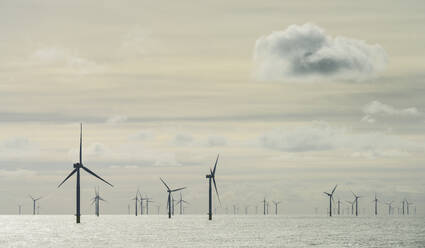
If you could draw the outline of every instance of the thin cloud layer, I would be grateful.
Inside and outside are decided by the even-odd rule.
[[[390,105],[382,103],[378,101],[372,101],[364,106],[363,111],[366,115],[382,115],[403,116],[419,116],[423,114],[417,109],[418,108],[412,107],[401,109],[399,109]]]
[[[293,129],[276,129],[266,133],[260,137],[260,143],[263,147],[284,152],[309,152],[332,151],[345,151],[349,156],[356,157],[372,158],[383,157],[392,157],[407,156],[412,153],[423,152],[425,148],[420,142],[416,142],[389,134],[379,132],[367,133],[355,133],[347,129],[338,127],[334,127],[325,122],[314,122],[309,125],[300,126]]]
[[[342,37],[332,37],[326,34],[324,30],[313,24],[306,24],[302,25],[291,25],[286,30],[273,32],[272,34],[261,37],[256,41],[254,53],[254,60],[256,67],[255,73],[258,80],[306,79],[327,78],[355,81],[360,81],[368,79],[375,76],[379,72],[385,69],[387,62],[387,55],[384,49],[378,44],[370,45],[364,41]]]

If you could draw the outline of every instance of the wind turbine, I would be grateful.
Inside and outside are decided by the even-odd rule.
[[[275,206],[275,215],[278,215],[278,204],[280,204],[280,202],[279,201],[275,202],[277,201],[273,201],[273,203]]]
[[[33,203],[33,215],[37,214],[36,213],[36,202],[41,199],[42,199],[42,197],[36,198],[34,198],[30,195],[28,196],[32,199]]]
[[[338,203],[337,208],[338,206],[337,210],[337,214],[340,215],[341,215],[340,208],[340,206],[341,202],[339,198],[338,197],[337,205]]]
[[[402,215],[405,215],[405,200],[403,200],[402,203]]]
[[[98,216],[99,218],[100,212],[100,201],[102,201],[106,202],[106,200],[104,200],[101,196],[100,198],[99,190],[95,188],[95,196],[96,197],[92,198],[92,205],[95,204],[95,212],[96,216]]]
[[[378,199],[376,194],[375,192],[375,197],[373,201],[374,203],[374,213],[376,217],[378,214]]]
[[[351,215],[355,214],[354,213],[354,205],[355,201],[345,201],[351,205]]]
[[[138,189],[138,193],[140,196],[139,200],[140,202],[140,215],[143,215],[143,201],[147,199],[143,198],[141,193]]]
[[[138,197],[139,189],[136,193],[136,194],[135,198],[131,199],[135,201],[135,216],[137,216],[138,212],[137,214],[138,208],[138,201],[139,201]]]
[[[58,186],[58,188],[74,174],[76,173],[77,174],[76,183],[76,223],[80,223],[80,173],[80,169],[84,170],[95,177],[101,180],[112,187],[114,186],[108,182],[83,165],[82,158],[82,122],[80,125],[80,141],[79,158],[79,162],[73,164],[74,169]]]
[[[405,202],[406,200],[407,214],[407,215],[411,214],[409,212],[409,206],[414,204],[410,202],[406,199]]]
[[[388,214],[390,217],[391,213],[392,205],[393,201],[391,201],[384,204],[388,205]]]
[[[174,192],[179,191],[185,189],[186,187],[179,188],[175,189],[170,189],[170,188],[161,177],[160,179],[162,183],[163,183],[167,190],[168,194],[168,202],[167,200],[168,208],[168,215],[170,219],[171,217],[171,212],[172,204],[171,200],[172,194],[171,196],[172,192]]]
[[[181,205],[179,206],[180,210],[180,215],[184,214],[183,213],[183,203],[189,204],[189,202],[188,202],[184,200],[183,200],[181,192],[180,193],[180,200],[178,200],[177,204]]]
[[[245,206],[245,215],[248,215],[248,210],[250,206],[248,205],[249,206]]]
[[[145,199],[146,201],[146,215],[150,214],[149,213],[149,203],[155,202],[150,200],[153,198],[148,198],[147,194]]]
[[[337,187],[337,185],[335,185],[335,187],[333,189],[331,193],[323,192],[325,194],[328,196],[329,196],[329,214],[331,218],[332,216],[332,207],[333,195]]]
[[[209,216],[209,220],[212,220],[212,189],[211,180],[213,181],[215,189],[220,205],[221,205],[221,203],[218,192],[215,179],[215,175],[217,163],[218,163],[219,156],[218,154],[214,167],[212,171],[210,167],[210,174],[208,174],[207,173],[206,178],[209,179],[209,213],[208,211]]]
[[[260,201],[263,202],[263,214],[266,215],[266,204],[267,202],[265,196],[263,200],[264,201]]]
[[[361,197],[357,195],[353,192],[352,193],[355,198],[356,210],[356,216],[358,216],[358,199]]]

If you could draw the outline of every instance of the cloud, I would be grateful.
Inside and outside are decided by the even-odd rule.
[[[398,109],[390,105],[385,104],[375,100],[367,104],[363,107],[363,113],[370,116],[374,115],[387,116],[411,116],[415,117],[417,116],[421,116],[422,114],[417,108],[413,107],[411,107],[403,109]]]
[[[174,144],[179,146],[183,146],[188,145],[192,143],[194,139],[192,135],[188,134],[187,134],[179,133],[181,134],[176,134],[173,141]]]
[[[154,137],[154,133],[150,130],[141,130],[139,131],[135,134],[130,137],[130,139],[139,140],[146,140]]]
[[[338,151],[343,152],[353,157],[375,158],[380,157],[388,157],[407,156],[412,153],[425,151],[425,147],[421,142],[408,140],[401,137],[379,132],[361,133],[355,133],[348,129],[339,127],[334,127],[325,122],[314,122],[310,124],[290,129],[278,129],[272,130],[259,137],[260,144],[264,147],[285,152],[309,152],[332,151]]]
[[[276,31],[269,35],[260,37],[256,42],[254,53],[254,60],[256,67],[255,73],[258,80],[264,80],[300,79],[329,78],[356,81],[361,81],[376,76],[377,73],[385,69],[387,62],[387,55],[384,49],[378,44],[370,45],[363,41],[342,37],[332,37],[326,34],[324,30],[313,24],[306,24],[302,25],[291,25],[286,30],[280,31]]]
[[[216,146],[225,146],[227,143],[227,139],[225,137],[221,136],[209,136],[207,139],[206,145],[211,147]]]
[[[321,122],[316,122],[311,125],[298,127],[292,130],[275,129],[265,134],[260,137],[260,142],[264,147],[272,149],[290,152],[321,151],[324,150],[330,150],[336,148],[337,139],[343,136],[344,130],[336,129],[331,128],[328,124]]]
[[[375,119],[368,115],[366,115],[360,120],[363,122],[371,123],[375,123],[376,121]]]
[[[67,49],[56,47],[48,47],[36,50],[30,57],[30,63],[38,65],[46,66],[54,68],[55,67],[64,68],[69,70],[75,73],[82,74],[86,74],[99,72],[103,71],[102,67],[95,62],[86,58],[82,57],[71,51]]]
[[[106,120],[106,123],[111,124],[115,124],[122,123],[128,120],[128,117],[123,115],[118,115],[110,117]]]
[[[12,159],[16,160],[31,159],[38,157],[40,155],[40,151],[38,145],[33,142],[31,142],[28,138],[24,137],[12,137],[0,141],[0,160],[7,160]]]

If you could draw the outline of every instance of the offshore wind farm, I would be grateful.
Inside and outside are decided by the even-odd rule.
[[[0,0],[0,234],[0,247],[319,247],[324,248],[425,247],[425,39],[425,0],[392,1],[378,0],[339,1],[275,0],[262,1],[222,0],[211,1],[81,0]]]

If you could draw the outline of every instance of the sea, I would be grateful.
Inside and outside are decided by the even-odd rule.
[[[38,247],[42,248],[55,247],[79,247],[84,248],[103,247],[290,247],[294,248],[303,247],[337,248],[348,247],[369,248],[373,247],[386,248],[390,247],[417,248],[425,248],[425,217],[346,217],[304,216],[220,215],[213,216],[213,221],[208,221],[207,215],[177,215],[170,219],[165,215],[145,215],[141,216],[125,215],[105,215],[97,217],[92,215],[82,215],[80,224],[75,224],[75,217],[71,215],[1,215],[0,220],[0,247]]]

